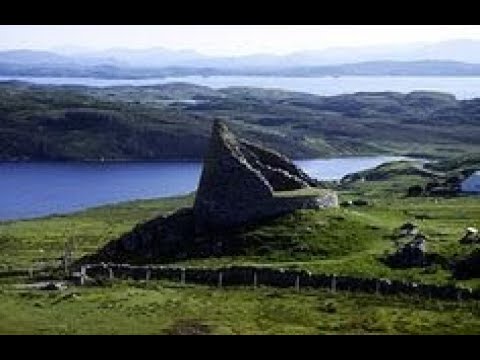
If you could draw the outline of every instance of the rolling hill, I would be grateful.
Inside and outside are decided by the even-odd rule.
[[[226,119],[234,131],[244,138],[263,143],[294,158],[343,155],[392,154],[431,156],[459,155],[479,150],[480,122],[480,99],[460,100],[449,94],[428,92],[396,93],[358,93],[326,97],[276,90],[235,87],[216,90],[206,87],[180,83],[143,87],[130,87],[94,88],[79,86],[54,86],[36,85],[20,82],[2,82],[0,86],[0,159],[4,161],[42,160],[128,160],[201,159],[213,119],[217,117]]]

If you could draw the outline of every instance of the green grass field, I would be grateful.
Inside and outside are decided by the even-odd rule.
[[[161,214],[167,214],[181,207],[191,205],[194,197],[190,196],[157,200],[146,200],[130,202],[96,208],[69,215],[55,216],[30,220],[0,223],[0,238],[1,264],[4,269],[15,267],[27,267],[42,263],[52,263],[63,254],[66,242],[73,241],[75,250],[74,255],[77,259],[86,254],[94,252],[101,246],[125,232],[130,231],[135,224],[145,221]]]
[[[221,289],[202,286],[183,286],[174,283],[162,282],[138,283],[115,283],[107,287],[92,287],[74,288],[61,293],[50,293],[38,291],[13,291],[0,286],[0,334],[7,334],[318,334],[472,334],[480,332],[480,309],[477,303],[465,302],[461,304],[396,298],[385,299],[371,295],[340,293],[333,294],[323,291],[302,290],[299,294],[289,290],[278,290],[270,288],[259,288],[255,290],[240,288]]]
[[[104,287],[73,288],[61,293],[14,289],[12,283],[26,281],[12,278],[0,281],[0,333],[224,333],[228,334],[273,333],[480,333],[479,302],[456,303],[344,293],[331,294],[320,290],[303,290],[298,294],[290,290],[231,288],[224,290],[202,286],[182,286],[168,282],[134,283],[123,282]],[[433,266],[428,268],[392,269],[383,263],[379,258],[395,250],[391,236],[399,226],[408,221],[414,222],[427,237],[427,249],[449,258],[472,251],[477,245],[460,245],[458,241],[469,226],[480,227],[480,197],[464,196],[451,198],[429,197],[406,198],[405,193],[409,186],[426,182],[422,176],[414,175],[397,175],[378,181],[353,182],[339,189],[340,200],[366,199],[369,205],[322,210],[302,210],[247,230],[240,235],[250,238],[252,246],[240,256],[183,260],[188,265],[220,266],[227,264],[256,264],[307,269],[311,271],[437,283],[451,283],[479,288],[480,279],[456,281],[448,269]],[[62,255],[66,242],[73,241],[77,258],[95,251],[111,240],[128,231],[136,224],[192,204],[193,199],[191,195],[183,197],[131,202],[91,209],[73,214],[22,221],[0,223],[1,266],[3,270],[55,262]]]
[[[307,187],[309,188],[303,188],[295,190],[287,191],[278,191],[274,192],[274,197],[284,198],[295,197],[300,197],[321,196],[327,194],[328,194],[329,191],[325,189],[315,188]]]

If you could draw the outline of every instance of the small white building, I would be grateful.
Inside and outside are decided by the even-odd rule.
[[[475,193],[480,193],[480,171],[476,171],[476,172],[466,179],[461,183],[461,190],[462,192]]]

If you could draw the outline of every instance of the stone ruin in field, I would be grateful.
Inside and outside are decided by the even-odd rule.
[[[235,137],[221,121],[215,121],[213,127],[201,177],[193,208],[183,208],[166,217],[161,216],[136,226],[133,230],[110,243],[91,259],[84,261],[107,260],[128,260],[122,255],[129,254],[141,259],[174,258],[185,258],[190,256],[201,257],[213,255],[234,254],[244,247],[243,243],[236,241],[228,234],[240,226],[257,224],[262,221],[292,212],[298,209],[317,209],[338,206],[338,200],[335,192],[317,187],[317,181],[311,178],[284,156],[274,151]]]
[[[204,161],[204,165],[193,209],[196,230],[201,232],[235,226],[265,218],[279,215],[303,208],[314,209],[337,206],[337,195],[333,192],[316,188],[318,182],[311,178],[284,156],[274,151],[241,139],[237,139],[228,129],[225,124],[217,120],[214,124],[207,154]]]

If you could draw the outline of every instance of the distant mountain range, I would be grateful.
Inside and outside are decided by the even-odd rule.
[[[159,47],[139,50],[121,48],[98,51],[94,51],[86,49],[70,48],[56,49],[58,54],[73,56],[83,59],[91,58],[102,59],[114,59],[130,66],[141,67],[165,67],[174,66],[230,68],[241,67],[286,67],[332,65],[351,63],[389,60],[394,61],[444,60],[471,63],[480,63],[480,40],[452,40],[436,43],[418,43],[406,45],[387,45],[364,47],[340,47],[321,50],[308,50],[285,55],[257,54],[233,57],[215,57],[204,55],[192,50],[171,50]]]
[[[480,41],[472,40],[455,40],[438,43],[348,48],[332,48],[316,51],[305,51],[282,55],[261,54],[233,57],[215,57],[204,55],[192,50],[172,50],[161,48],[139,49],[112,49],[97,51],[80,48],[57,48],[53,51],[23,50],[10,50],[0,52],[0,75],[55,76],[86,76],[125,77],[176,76],[197,74],[202,75],[273,75],[296,76],[357,75],[480,75]]]

